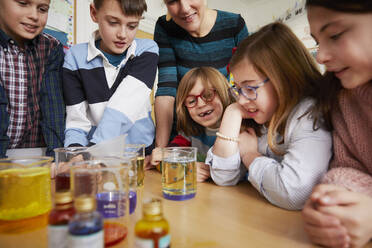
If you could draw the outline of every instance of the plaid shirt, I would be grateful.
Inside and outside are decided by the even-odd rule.
[[[64,133],[65,109],[62,95],[61,82],[61,71],[64,55],[62,45],[54,38],[45,34],[41,34],[31,41],[22,49],[8,36],[0,30],[0,157],[4,157],[7,149],[12,148],[21,148],[40,147],[47,146],[47,155],[53,155],[54,148],[63,146]]]

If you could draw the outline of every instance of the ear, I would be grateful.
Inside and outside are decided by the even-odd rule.
[[[97,16],[97,11],[93,3],[91,3],[90,6],[90,15],[93,22],[98,23]]]

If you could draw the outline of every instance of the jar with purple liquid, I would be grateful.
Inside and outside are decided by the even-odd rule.
[[[128,232],[129,220],[129,197],[130,193],[129,186],[129,159],[122,157],[105,157],[93,160],[89,160],[71,164],[71,186],[74,197],[79,197],[79,195],[91,195],[96,201],[97,211],[104,217],[105,242],[106,246],[123,242],[126,242],[126,237]]]

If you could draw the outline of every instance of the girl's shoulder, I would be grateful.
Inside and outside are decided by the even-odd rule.
[[[300,101],[293,109],[290,114],[289,119],[299,119],[299,118],[307,116],[310,117],[311,113],[310,113],[311,108],[316,104],[315,99],[309,97]]]

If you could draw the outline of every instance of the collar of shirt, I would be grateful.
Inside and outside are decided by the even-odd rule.
[[[0,44],[3,48],[7,48],[9,44],[14,45],[18,47],[20,47],[19,46],[15,40],[14,40],[2,30],[0,28]],[[39,35],[34,38],[35,39],[29,40],[29,41],[25,43],[25,47],[28,48],[33,48],[37,45],[39,41],[40,35]]]
[[[88,62],[92,60],[98,56],[101,56],[108,64],[109,62],[108,60],[104,55],[95,45],[95,41],[99,39],[100,39],[99,33],[97,29],[96,31],[93,32],[89,42],[88,45],[88,49],[87,60]],[[124,63],[131,57],[135,56],[136,45],[136,41],[134,39],[130,47],[128,48],[126,56],[120,64],[119,66]]]

